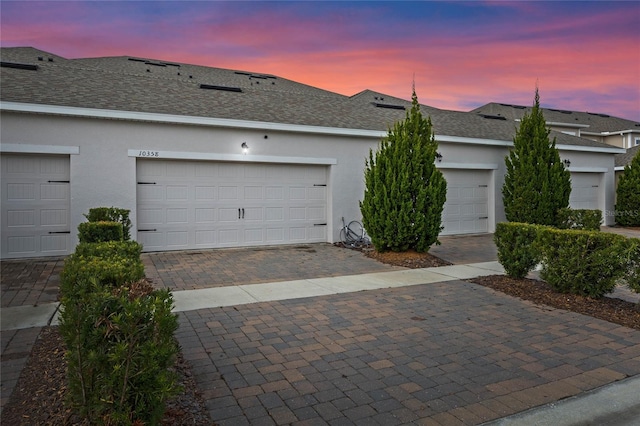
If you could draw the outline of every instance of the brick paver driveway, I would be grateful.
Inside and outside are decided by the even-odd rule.
[[[640,373],[640,332],[581,315],[531,304],[471,283],[452,282],[193,311],[181,313],[178,338],[186,358],[193,366],[195,376],[214,421],[220,425],[263,424],[428,424],[432,425],[477,424],[571,396]]]

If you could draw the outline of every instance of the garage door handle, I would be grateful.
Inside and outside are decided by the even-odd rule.
[[[488,219],[488,217],[479,217],[479,219]]]
[[[138,232],[155,232],[158,230],[156,229],[139,229]]]
[[[327,223],[320,223],[319,224],[315,224],[312,226],[327,226]]]
[[[154,185],[157,183],[155,182],[137,182],[138,184],[143,185]]]
[[[238,219],[241,219],[241,210],[242,209],[238,208]]]
[[[50,234],[70,234],[70,231],[49,231],[51,232],[47,232]]]
[[[70,181],[66,180],[49,180],[46,182],[51,183],[70,183]]]
[[[245,210],[246,209],[242,208],[242,219],[244,219],[245,215]]]
[[[488,187],[488,185],[479,185],[479,187]]]

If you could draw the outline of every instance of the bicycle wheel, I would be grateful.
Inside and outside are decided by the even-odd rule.
[[[362,224],[357,221],[351,221],[347,227],[347,229],[345,237],[348,243],[352,244],[359,243],[362,239],[364,234],[364,230]]]

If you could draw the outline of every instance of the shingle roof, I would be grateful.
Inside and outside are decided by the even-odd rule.
[[[600,113],[583,112],[575,111],[546,108],[542,108],[543,114],[547,122],[562,123],[569,125],[574,125],[589,126],[583,128],[583,132],[600,133],[626,131],[624,130],[632,130],[640,132],[640,122],[629,120]],[[489,103],[471,111],[471,112],[481,114],[489,114],[498,116],[502,116],[510,120],[514,120],[522,118],[525,113],[530,115],[531,111],[531,107],[516,105],[496,103]]]
[[[74,107],[242,120],[336,128],[386,131],[396,122],[403,119],[411,105],[409,101],[368,90],[349,97],[276,76],[241,70],[223,69],[134,57],[117,57],[68,59],[29,47],[0,49],[2,62],[20,63],[38,66],[37,71],[3,67],[1,73],[1,101]],[[437,135],[506,141],[511,141],[518,125],[513,119],[501,120],[486,118],[476,113],[452,111],[421,105],[422,114],[430,115]],[[551,132],[559,144],[599,147],[611,147],[604,144],[555,132]]]
[[[615,167],[623,167],[630,164],[633,159],[640,151],[640,144],[631,148],[627,149],[624,154],[615,154]]]

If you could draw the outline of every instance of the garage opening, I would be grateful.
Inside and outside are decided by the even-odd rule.
[[[145,251],[154,251],[327,242],[327,166],[312,165],[278,164],[180,160],[137,159],[137,240],[143,244]]]
[[[474,170],[442,169],[443,174],[447,182],[447,199],[445,203],[442,219],[444,229],[440,235],[450,235],[480,233],[487,233],[489,228],[489,189],[491,170]]]
[[[600,198],[601,186],[600,184],[602,173],[597,173],[571,172],[571,180],[572,188],[570,198],[570,207],[574,209],[601,209],[600,204]]]
[[[1,255],[2,259],[66,255],[71,252],[70,241],[70,158],[66,155],[14,154],[1,154]]]

